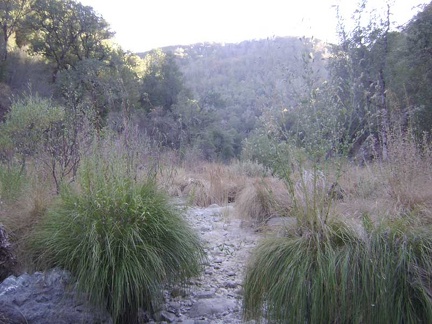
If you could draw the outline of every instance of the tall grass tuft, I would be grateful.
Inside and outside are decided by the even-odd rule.
[[[292,200],[286,187],[281,180],[269,178],[256,178],[245,186],[239,193],[237,197],[235,209],[242,220],[242,225],[259,226],[264,225],[271,217],[278,216],[288,216],[291,208]]]
[[[193,173],[189,178],[183,189],[183,194],[187,196],[190,203],[197,206],[204,207],[214,204],[225,205],[234,201],[237,194],[244,185],[245,179],[245,175],[239,175],[232,171],[229,167],[212,163],[204,163],[199,166],[201,167],[196,167]]]
[[[432,280],[432,239],[425,235],[406,235],[398,227],[372,229],[365,238],[361,238],[346,226],[339,223],[330,222],[322,232],[305,232],[302,236],[269,238],[259,244],[253,254],[247,269],[244,285],[244,316],[246,320],[255,319],[259,321],[264,318],[270,322],[279,323],[430,323],[432,319],[432,298],[430,291]]]
[[[29,244],[28,239],[35,226],[46,211],[52,200],[55,191],[55,187],[51,181],[47,180],[44,176],[43,172],[36,173],[33,165],[21,173],[16,168],[8,166],[0,172],[4,172],[1,176],[0,183],[2,186],[0,193],[0,221],[6,228],[15,254],[17,258],[17,273],[27,271],[32,267],[33,260],[29,252]]]
[[[155,181],[149,180],[139,183],[127,176],[122,163],[115,159],[109,160],[93,157],[82,162],[75,186],[63,186],[59,198],[43,219],[34,237],[34,251],[40,266],[45,268],[60,267],[69,270],[76,277],[79,288],[96,304],[109,309],[115,323],[136,323],[138,310],[142,307],[150,311],[156,308],[161,300],[161,289],[164,284],[177,283],[184,283],[186,279],[199,274],[204,252],[198,237],[182,218],[180,212],[171,205],[164,194],[158,190]]]

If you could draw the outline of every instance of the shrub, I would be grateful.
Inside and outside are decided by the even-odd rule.
[[[26,182],[26,178],[22,171],[18,166],[8,166],[0,164],[0,203],[14,201],[19,198],[25,188]]]
[[[271,175],[270,169],[261,164],[257,162],[253,162],[250,160],[240,161],[236,160],[231,163],[230,168],[234,174],[242,176],[253,177],[267,177]]]
[[[201,207],[205,207],[214,204],[224,205],[234,201],[237,194],[244,185],[245,178],[244,176],[240,176],[232,172],[229,167],[212,163],[206,163],[199,166],[187,181],[187,183],[183,189],[183,193],[187,195],[190,203]]]
[[[286,216],[291,208],[290,204],[292,200],[289,195],[287,188],[282,181],[276,179],[266,178],[255,179],[244,187],[239,193],[236,200],[236,206],[235,206],[237,213],[241,218],[244,224],[255,226],[263,225],[267,220],[274,216]]]
[[[244,283],[244,317],[248,320],[253,319],[260,320],[263,316],[271,322],[282,323],[425,323],[432,322],[432,301],[430,293],[432,266],[432,239],[426,235],[406,234],[396,227],[372,229],[365,239],[361,239],[345,225],[332,222],[321,232],[309,232],[299,236],[269,238],[259,244],[254,251],[248,266]]]
[[[283,141],[278,142],[276,138],[268,136],[267,134],[261,134],[260,132],[256,132],[243,141],[242,160],[245,161],[252,161],[269,169],[274,173],[278,174],[281,170],[281,166],[285,167],[291,163],[291,156],[290,152],[293,148]]]
[[[76,278],[80,289],[97,305],[106,306],[111,313],[115,323],[133,323],[137,321],[137,314],[140,307],[152,310],[161,300],[161,288],[164,283],[184,283],[187,278],[198,275],[204,254],[198,237],[184,221],[179,211],[169,204],[166,196],[158,190],[154,181],[150,180],[139,183],[125,176],[126,172],[119,156],[109,161],[95,156],[82,162],[77,179],[77,186],[63,187],[58,201],[47,212],[34,236],[34,251],[40,266],[45,268],[60,267],[69,270]]]
[[[47,143],[47,134],[59,125],[65,117],[65,109],[54,105],[50,100],[42,99],[36,96],[28,96],[21,100],[18,100],[12,104],[11,110],[6,115],[5,122],[1,125],[0,129],[3,139],[0,144],[5,145],[5,147],[0,147],[1,150],[8,150],[11,143],[15,152],[23,162],[29,157],[33,156],[43,149],[43,145]],[[10,140],[9,144],[6,140]]]

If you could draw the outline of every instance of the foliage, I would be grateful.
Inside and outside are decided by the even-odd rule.
[[[0,164],[0,204],[6,203],[17,200],[22,194],[26,186],[27,181],[26,177],[22,172],[19,166],[15,165],[8,165]]]
[[[201,134],[200,140],[197,140],[197,144],[202,152],[204,158],[209,161],[218,161],[227,162],[235,156],[234,149],[234,140],[232,135],[230,132],[226,132],[220,129],[213,127],[211,127]]]
[[[261,130],[257,130],[245,140],[244,139],[242,153],[241,157],[243,161],[251,161],[260,164],[269,169],[273,173],[278,172],[280,167],[282,166],[286,167],[290,165],[290,158],[288,146],[277,138],[266,134],[263,134]]]
[[[164,194],[158,190],[151,178],[139,183],[126,176],[125,157],[116,156],[109,160],[102,159],[97,154],[82,162],[76,186],[63,187],[59,199],[46,215],[39,225],[34,238],[34,250],[38,258],[39,265],[45,268],[57,266],[70,270],[78,281],[79,288],[90,296],[90,300],[102,306],[107,306],[116,323],[127,323],[136,321],[138,309],[143,306],[148,310],[154,309],[160,301],[162,285],[166,283],[184,283],[186,279],[199,274],[200,264],[204,254],[198,238],[181,217],[180,211],[171,206]]]
[[[58,75],[56,85],[56,95],[72,114],[78,115],[83,114],[87,115],[89,119],[93,119],[93,123],[96,128],[100,129],[105,126],[107,117],[109,112],[121,112],[125,118],[130,118],[131,110],[138,107],[139,91],[139,81],[135,71],[135,67],[129,64],[126,57],[121,52],[112,50],[109,54],[109,61],[103,61],[95,59],[87,59],[77,62],[75,68],[61,71]],[[118,127],[124,127],[124,125],[118,125]]]
[[[190,203],[201,207],[205,207],[214,204],[225,205],[234,201],[238,193],[244,185],[244,176],[235,174],[227,167],[213,163],[206,164],[202,164],[188,180],[183,189],[183,194],[187,195]]]
[[[277,179],[265,178],[254,179],[246,184],[242,190],[237,194],[235,210],[242,220],[242,225],[258,226],[262,226],[271,218],[277,216],[286,216],[290,215],[292,199],[290,199],[290,195],[283,181]]]
[[[316,71],[320,70],[320,78],[325,77],[325,70],[322,58],[325,52],[325,46],[318,41],[301,40],[290,37],[250,41],[245,41],[238,44],[197,44],[189,46],[170,47],[165,50],[173,50],[184,77],[185,86],[191,89],[192,93],[202,110],[210,110],[217,117],[213,127],[224,133],[231,132],[234,140],[233,152],[237,158],[240,154],[242,143],[253,131],[258,125],[258,117],[264,112],[275,107],[289,107],[295,105],[297,93],[301,92],[303,82],[299,77],[302,67],[297,61],[302,52],[313,53],[315,60],[311,63]]]
[[[395,227],[372,229],[364,241],[343,224],[331,223],[323,233],[309,232],[302,236],[270,238],[260,243],[255,250],[248,266],[244,286],[244,314],[246,319],[260,320],[262,316],[272,322],[374,323],[404,323],[429,322],[432,318],[432,301],[428,292],[431,283],[429,275],[432,270],[431,256],[432,240],[426,235],[416,235],[402,232]]]
[[[173,105],[177,104],[177,98],[183,87],[182,76],[177,64],[174,59],[174,55],[170,53],[165,53],[160,50],[155,50],[144,56],[145,70],[142,80],[141,102],[143,107],[148,111],[161,106],[165,111],[171,111]]]
[[[266,177],[270,176],[270,170],[263,165],[259,163],[255,162],[253,162],[250,160],[243,161],[239,161],[233,160],[229,166],[233,171],[236,174],[249,177]]]
[[[414,119],[417,127],[417,135],[421,136],[424,131],[431,132],[432,117],[431,100],[432,102],[431,91],[431,85],[432,75],[429,67],[432,61],[431,50],[432,24],[431,26],[432,4],[428,4],[424,9],[415,16],[406,27],[404,31],[404,42],[401,47],[403,55],[398,62],[404,70],[401,71],[403,78],[402,78],[404,89],[395,93],[409,98],[402,97],[411,107],[410,113],[414,115]]]
[[[26,15],[28,15],[31,9],[30,5],[31,1],[29,0],[3,0],[0,4],[0,21],[1,29],[0,27],[1,40],[0,42],[1,46],[0,55],[2,77],[4,77],[4,73],[5,63],[8,58],[8,54],[10,43],[10,39],[18,29],[22,27],[22,23]]]
[[[11,163],[15,160],[20,161],[22,170],[24,170],[28,159],[32,158],[34,164],[40,162],[48,167],[58,190],[62,181],[67,177],[73,178],[77,169],[81,154],[80,150],[84,150],[86,143],[92,136],[93,130],[85,116],[72,114],[63,107],[56,104],[52,101],[32,95],[27,96],[13,103],[10,112],[6,115],[6,119],[0,128],[0,143],[4,158]]]
[[[53,73],[53,82],[55,82],[57,74],[60,70],[74,68],[77,62],[87,59],[92,59],[103,60],[106,56],[106,46],[105,41],[112,37],[113,33],[109,31],[109,27],[106,21],[95,13],[92,7],[88,7],[72,0],[60,1],[62,0],[37,0],[32,3],[32,13],[26,16],[25,26],[18,37],[20,45],[28,44],[32,52],[41,54],[49,60],[54,63],[55,67]]]
[[[49,141],[49,133],[60,125],[65,117],[65,112],[64,108],[53,104],[51,101],[35,96],[28,96],[17,101],[12,104],[11,110],[7,113],[5,122],[1,126],[0,132],[3,139],[2,143],[6,146],[1,147],[7,150],[12,147],[14,151],[23,162],[30,156],[33,156],[40,152],[46,141]],[[10,146],[7,145],[8,141]]]

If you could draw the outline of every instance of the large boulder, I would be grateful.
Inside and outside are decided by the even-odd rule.
[[[0,285],[0,324],[19,324],[23,323],[34,324],[61,324],[84,323],[112,323],[110,316],[105,310],[101,310],[91,306],[84,297],[76,292],[75,285],[68,272],[57,269],[45,273],[37,272],[31,275],[25,274],[18,277],[11,276],[4,280]]]

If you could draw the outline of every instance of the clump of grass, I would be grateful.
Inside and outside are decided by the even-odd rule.
[[[81,163],[75,186],[64,186],[56,203],[50,208],[38,227],[33,239],[34,250],[39,266],[44,268],[59,267],[69,270],[75,277],[81,291],[87,294],[93,303],[109,309],[115,323],[132,323],[136,321],[139,308],[143,307],[151,312],[161,301],[161,289],[164,284],[184,283],[186,279],[199,274],[204,253],[199,238],[181,217],[181,211],[173,207],[152,179],[139,183],[126,176],[124,165],[117,156],[109,160],[92,156]]]
[[[269,219],[274,216],[287,216],[290,210],[292,200],[286,187],[282,181],[272,178],[262,178],[260,179],[255,179],[244,187],[242,191],[240,191],[236,199],[236,212],[241,218],[244,225],[261,226]]]
[[[188,202],[189,204],[202,207],[206,207],[212,204],[212,203],[216,203],[214,198],[210,194],[210,185],[208,181],[201,179],[189,178],[186,184],[183,189],[183,194],[187,196]]]
[[[29,174],[27,173],[19,176],[25,183],[24,187],[19,190],[21,194],[13,199],[2,201],[0,209],[0,219],[7,229],[11,243],[13,244],[13,251],[17,258],[16,272],[18,273],[29,270],[32,266],[33,261],[29,251],[29,246],[28,239],[34,229],[35,225],[38,223],[52,201],[55,190],[55,186],[51,183],[39,175]]]
[[[329,220],[333,210],[334,204],[337,194],[334,188],[338,188],[330,185],[326,175],[316,166],[311,169],[306,169],[301,167],[295,172],[289,172],[283,176],[288,191],[292,199],[292,206],[291,215],[297,219],[299,231],[307,231],[318,232],[322,231],[326,224]]]
[[[234,201],[237,194],[244,185],[245,177],[234,174],[229,167],[215,164],[206,164],[202,163],[200,167],[188,178],[187,184],[184,188],[183,193],[188,196],[190,203],[197,206],[204,207],[214,204],[225,205]]]
[[[271,170],[265,166],[257,162],[254,162],[249,160],[245,160],[243,161],[233,161],[229,166],[233,173],[243,176],[252,177],[267,177],[271,176]]]
[[[341,223],[329,222],[321,232],[309,232],[299,236],[267,238],[257,246],[248,265],[244,285],[244,316],[246,320],[254,319],[260,321],[263,317],[270,322],[283,323],[427,323],[432,321],[432,298],[430,294],[432,266],[432,239],[426,235],[407,234],[396,227],[371,229],[365,239],[360,239],[357,234]]]

